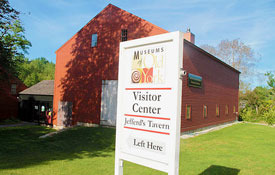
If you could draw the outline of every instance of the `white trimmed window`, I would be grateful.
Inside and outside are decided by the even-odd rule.
[[[97,39],[98,37],[96,33],[94,34],[92,34],[91,48],[92,47],[96,47],[97,45]]]
[[[203,117],[206,118],[207,116],[208,110],[207,109],[207,105],[203,105]]]
[[[17,86],[16,84],[11,84],[11,94],[14,94],[12,95],[16,94],[16,90]]]
[[[216,116],[219,117],[220,115],[220,109],[218,103],[216,106]]]
[[[229,113],[229,106],[227,105],[225,105],[225,115],[228,115]]]
[[[187,103],[186,108],[186,119],[191,119],[191,114],[192,110],[191,105],[188,105]]]
[[[121,41],[127,41],[128,37],[127,39],[127,32],[128,34],[127,29],[122,29],[121,32]]]

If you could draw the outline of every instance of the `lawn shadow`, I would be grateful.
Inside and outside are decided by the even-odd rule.
[[[240,169],[233,168],[217,165],[212,165],[206,169],[201,173],[198,175],[219,175],[223,174],[230,175],[238,175],[240,171]]]
[[[51,137],[40,139],[38,137],[52,131],[50,128],[35,126],[25,126],[23,127],[1,128],[0,131],[0,169],[12,169],[21,168],[38,165],[46,164],[50,161],[59,160],[64,160],[68,161],[76,159],[81,159],[85,157],[101,157],[112,156],[115,148],[115,128],[105,128],[97,127],[99,128],[76,127],[60,133]]]

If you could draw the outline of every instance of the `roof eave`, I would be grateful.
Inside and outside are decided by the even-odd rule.
[[[205,54],[214,60],[220,63],[234,71],[238,73],[238,74],[242,73],[240,71],[229,65],[218,58],[211,54],[199,47],[192,43],[187,40],[184,39],[184,43],[185,43],[194,48]]]

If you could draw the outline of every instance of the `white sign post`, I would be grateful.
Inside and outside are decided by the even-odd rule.
[[[180,124],[181,116],[181,98],[182,84],[180,78],[180,68],[182,68],[183,50],[183,34],[179,31],[120,43],[119,69],[118,90],[117,112],[116,135],[115,175],[123,175],[123,160],[129,161],[138,164],[166,172],[170,175],[177,175],[179,171]]]

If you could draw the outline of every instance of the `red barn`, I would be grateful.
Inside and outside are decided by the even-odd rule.
[[[0,114],[0,120],[4,120],[10,118],[17,118],[18,116],[19,101],[17,97],[19,92],[27,88],[25,84],[16,77],[10,74],[5,71],[0,67]]]
[[[65,126],[78,124],[97,125],[115,125],[116,115],[116,100],[118,72],[119,48],[119,42],[166,33],[169,32],[157,26],[111,4],[110,4],[97,15],[68,41],[56,51],[56,61],[53,109],[54,107],[54,119],[53,124],[57,126]],[[183,81],[182,116],[182,131],[186,131],[234,120],[236,119],[232,109],[238,109],[238,98],[239,72],[198,47],[194,45],[194,35],[189,32],[185,34],[184,47],[183,68],[189,73]],[[199,88],[192,86],[193,78],[202,78],[201,87]],[[216,106],[218,109],[220,115],[216,115]]]

